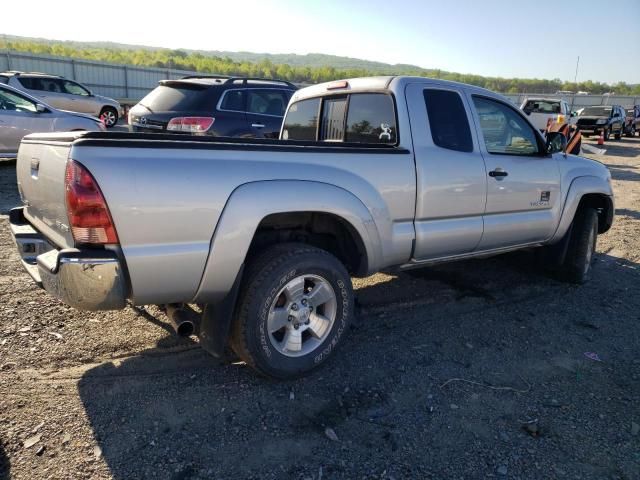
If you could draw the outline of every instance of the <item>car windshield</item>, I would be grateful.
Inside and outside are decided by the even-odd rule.
[[[630,116],[634,116],[635,112],[634,113],[634,109],[627,109],[626,112],[626,114]]]
[[[35,113],[37,110],[35,103],[32,102],[21,96],[6,90],[0,90],[0,111],[30,112]]]
[[[561,113],[561,107],[560,102],[555,101],[541,100],[528,100],[523,109],[525,112],[536,113],[546,113],[548,114]]]
[[[582,111],[581,116],[610,116],[612,109],[612,107],[594,106],[596,107],[587,107]]]

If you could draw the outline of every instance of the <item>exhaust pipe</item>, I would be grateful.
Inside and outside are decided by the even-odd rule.
[[[199,325],[199,318],[196,312],[184,304],[166,304],[166,313],[177,335],[183,337],[187,337],[197,333]]]

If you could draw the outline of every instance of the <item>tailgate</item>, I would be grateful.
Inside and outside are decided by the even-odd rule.
[[[28,138],[20,144],[16,166],[18,186],[23,202],[26,206],[24,214],[27,220],[49,240],[60,248],[68,248],[74,245],[73,238],[68,225],[65,198],[65,172],[67,160],[71,146],[71,142],[60,141],[32,140]]]

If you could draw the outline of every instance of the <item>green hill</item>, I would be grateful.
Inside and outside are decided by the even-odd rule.
[[[376,75],[416,75],[468,83],[504,93],[519,93],[523,92],[552,93],[558,90],[585,91],[596,94],[614,91],[623,95],[640,95],[640,85],[628,85],[624,83],[613,85],[590,81],[580,82],[576,84],[555,79],[530,79],[487,77],[470,74],[464,74],[403,64],[392,65],[380,62],[316,53],[303,55],[293,54],[278,54],[205,50],[168,49],[110,42],[92,42],[58,41],[43,39],[0,35],[0,49],[52,55],[140,66],[171,68],[230,75],[273,77],[301,83],[315,83],[342,78]]]

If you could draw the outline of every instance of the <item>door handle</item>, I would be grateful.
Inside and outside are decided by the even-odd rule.
[[[266,126],[263,124],[257,123],[253,123],[251,126],[254,128],[263,128]]]
[[[500,168],[496,168],[495,170],[488,172],[489,176],[494,177],[494,178],[499,177],[499,178],[508,176],[508,172],[505,171]]]

